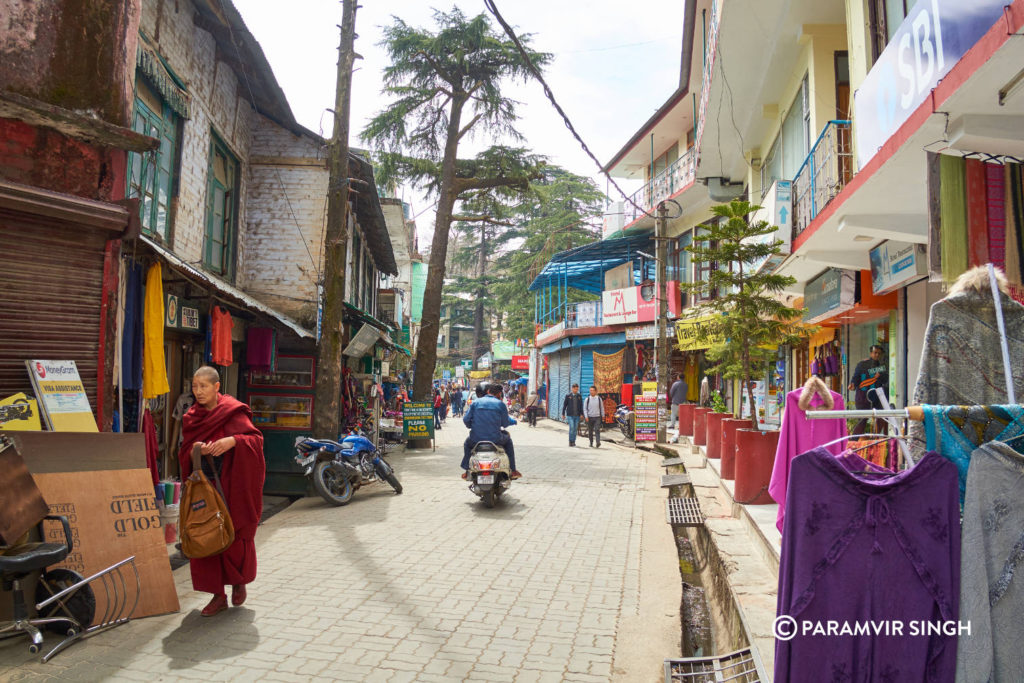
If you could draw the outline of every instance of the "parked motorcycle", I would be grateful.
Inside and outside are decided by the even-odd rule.
[[[386,481],[398,494],[402,494],[402,486],[395,475],[393,469],[365,436],[358,434],[349,434],[340,443],[331,440],[308,437],[298,437],[295,444],[297,452],[295,462],[304,469],[304,474],[312,478],[313,487],[324,500],[335,506],[346,505],[360,486],[377,481]]]
[[[486,507],[493,508],[500,497],[511,485],[511,468],[509,460],[504,450],[501,446],[489,441],[481,441],[476,444],[472,450],[469,462],[469,489],[481,499]]]
[[[625,438],[633,440],[635,436],[634,429],[634,418],[633,411],[627,404],[620,404],[617,408],[615,414],[615,421]]]

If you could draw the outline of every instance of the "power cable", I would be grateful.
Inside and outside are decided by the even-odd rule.
[[[546,96],[563,120],[566,127],[577,141],[583,150],[597,166],[601,172],[626,201],[642,214],[651,218],[655,218],[654,214],[647,211],[637,204],[630,195],[626,194],[613,178],[604,169],[601,163],[587,145],[579,134],[563,109],[558,103],[551,89],[537,68],[512,28],[506,21],[497,9],[494,0],[484,0],[486,8],[495,18],[516,47],[530,72],[541,85]]]

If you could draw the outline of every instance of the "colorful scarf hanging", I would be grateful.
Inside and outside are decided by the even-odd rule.
[[[964,158],[948,155],[940,155],[940,201],[941,217],[940,242],[943,279],[950,284],[968,269],[968,243],[966,189],[966,166]]]
[[[988,253],[989,261],[1000,268],[1005,268],[1006,211],[1005,206],[1005,170],[1001,164],[985,163],[988,234]]]
[[[987,204],[985,163],[977,159],[966,159],[966,168],[968,257],[970,268],[989,263],[988,250],[989,238],[987,220]]]
[[[625,353],[625,348],[608,355],[593,352],[594,374],[594,383],[599,394],[619,392],[622,384],[622,366]]]
[[[940,189],[941,185],[940,162],[940,154],[928,152],[927,157],[928,225],[928,263],[929,281],[938,282],[942,280],[942,269],[940,239],[941,227],[941,210]]]

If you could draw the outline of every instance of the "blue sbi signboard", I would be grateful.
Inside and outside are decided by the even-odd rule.
[[[960,59],[1000,18],[1007,0],[917,0],[855,94],[855,114],[858,163],[861,169],[927,97],[929,93]]]

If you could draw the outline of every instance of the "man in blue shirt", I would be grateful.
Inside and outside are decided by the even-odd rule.
[[[461,466],[464,471],[462,478],[468,479],[469,461],[472,449],[479,441],[489,441],[502,446],[509,459],[512,480],[522,476],[516,468],[513,444],[510,436],[501,428],[516,424],[515,420],[509,417],[507,408],[500,397],[502,390],[501,385],[493,384],[487,388],[487,393],[472,403],[463,418],[464,424],[470,428],[470,433],[464,443],[464,456]]]

